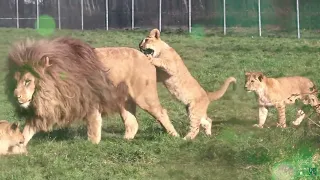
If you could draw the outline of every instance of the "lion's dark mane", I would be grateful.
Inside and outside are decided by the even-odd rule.
[[[104,114],[113,112],[117,112],[119,107],[123,102],[127,94],[127,90],[124,84],[119,87],[114,87],[108,78],[108,70],[104,68],[102,63],[94,52],[94,48],[80,40],[68,37],[60,37],[58,38],[37,40],[37,41],[26,40],[13,45],[9,53],[8,60],[8,73],[6,77],[6,92],[10,101],[16,105],[16,109],[19,115],[27,118],[31,124],[40,130],[47,131],[51,129],[53,125],[65,126],[74,121],[85,119],[96,107]],[[14,73],[18,71],[22,73],[29,72],[37,77],[36,86],[36,91],[33,96],[30,109],[24,110],[17,106],[13,93],[17,83],[14,79]],[[46,57],[49,57],[50,66],[46,67],[45,62]]]

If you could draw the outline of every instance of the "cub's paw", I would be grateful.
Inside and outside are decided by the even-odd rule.
[[[27,155],[28,153],[26,146],[21,146],[15,145],[17,146],[13,146],[9,148],[9,154],[18,154]]]
[[[262,128],[263,128],[263,125],[255,124],[251,127]]]
[[[297,127],[298,125],[299,127],[300,123],[293,121],[292,124]]]
[[[285,128],[286,128],[286,124],[284,123],[277,123],[276,127]]]

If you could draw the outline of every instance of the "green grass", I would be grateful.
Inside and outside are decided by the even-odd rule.
[[[209,116],[213,119],[212,136],[207,138],[202,131],[194,141],[186,141],[168,136],[150,115],[139,109],[137,115],[140,127],[136,138],[131,141],[126,141],[122,138],[124,133],[124,126],[118,114],[104,119],[102,142],[98,145],[93,145],[87,139],[85,126],[77,124],[67,129],[57,130],[50,133],[40,133],[31,140],[28,147],[29,154],[25,156],[11,156],[1,157],[0,166],[0,179],[102,179],[231,179],[261,180],[266,179],[320,179],[320,158],[314,155],[319,152],[319,130],[315,128],[309,129],[306,119],[299,128],[292,128],[291,123],[295,118],[295,106],[287,107],[287,119],[289,127],[285,129],[276,128],[277,114],[273,108],[270,112],[266,123],[271,128],[257,129],[251,126],[257,122],[258,113],[256,100],[254,95],[244,91],[244,71],[262,71],[271,76],[278,76],[301,75],[311,78],[319,87],[320,83],[319,58],[320,42],[316,39],[274,38],[260,38],[228,36],[222,37],[210,32],[198,33],[193,37],[187,34],[166,32],[162,34],[162,39],[166,41],[180,53],[191,73],[206,90],[217,90],[225,79],[230,76],[236,77],[238,81],[236,89],[229,88],[224,97],[217,101],[211,103],[208,112]],[[84,40],[96,47],[107,46],[126,46],[136,48],[141,39],[145,37],[147,31],[64,31],[55,32],[54,36],[61,35],[70,35]],[[186,134],[189,124],[184,105],[174,99],[160,83],[158,87],[162,105],[167,109],[172,122],[182,137]],[[9,46],[15,41],[28,37],[40,38],[36,31],[31,29],[0,29],[0,65],[4,66]],[[0,101],[0,119],[18,120],[3,91],[3,82],[1,82]],[[307,170],[312,167],[318,168],[318,176],[309,176]],[[0,76],[4,77],[5,71],[1,71]]]

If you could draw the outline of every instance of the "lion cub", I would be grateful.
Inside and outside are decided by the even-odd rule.
[[[21,146],[24,142],[24,137],[19,128],[19,124],[17,123],[9,123],[8,121],[4,120],[0,120],[0,155],[26,153],[26,149],[23,147],[24,148],[20,148],[20,144]]]
[[[157,79],[161,80],[169,91],[172,94],[179,100],[186,105],[186,107],[190,121],[190,129],[188,133],[183,139],[194,139],[199,132],[200,126],[204,127],[206,135],[211,135],[212,120],[207,115],[207,110],[210,102],[220,99],[225,93],[228,88],[230,83],[236,83],[236,79],[232,77],[227,78],[224,83],[220,88],[220,89],[214,92],[208,92],[204,90],[195,78],[191,74],[180,56],[176,51],[160,38],[160,31],[157,29],[153,29],[146,38],[141,41],[139,45],[140,50],[146,54],[152,53],[148,55],[150,61],[157,69]]]
[[[245,74],[246,80],[245,85],[245,89],[249,92],[253,91],[257,94],[258,98],[259,108],[259,124],[256,124],[253,126],[262,128],[266,120],[268,112],[268,107],[273,106],[277,109],[278,113],[278,120],[277,127],[285,128],[286,126],[285,106],[290,104],[294,104],[296,100],[300,99],[305,104],[309,104],[317,110],[317,106],[319,103],[316,95],[317,91],[313,82],[309,79],[304,77],[298,76],[275,78],[267,77],[261,72],[246,72]],[[305,113],[300,109],[298,109],[297,114],[297,119],[292,122],[296,126],[300,124],[305,117]]]

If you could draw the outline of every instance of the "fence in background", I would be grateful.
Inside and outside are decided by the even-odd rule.
[[[53,17],[57,28],[70,29],[104,29],[108,30],[111,28],[119,29],[124,28],[134,29],[141,28],[149,28],[170,29],[174,28],[187,29],[192,33],[192,28],[205,27],[218,28],[222,28],[225,35],[231,30],[245,28],[253,29],[258,36],[262,36],[264,32],[273,31],[284,31],[291,32],[295,31],[299,39],[301,33],[300,29],[318,30],[320,26],[320,0],[311,0],[299,2],[299,0],[197,0],[0,0],[0,27],[33,28],[39,28],[40,24],[39,17],[46,15]]]

